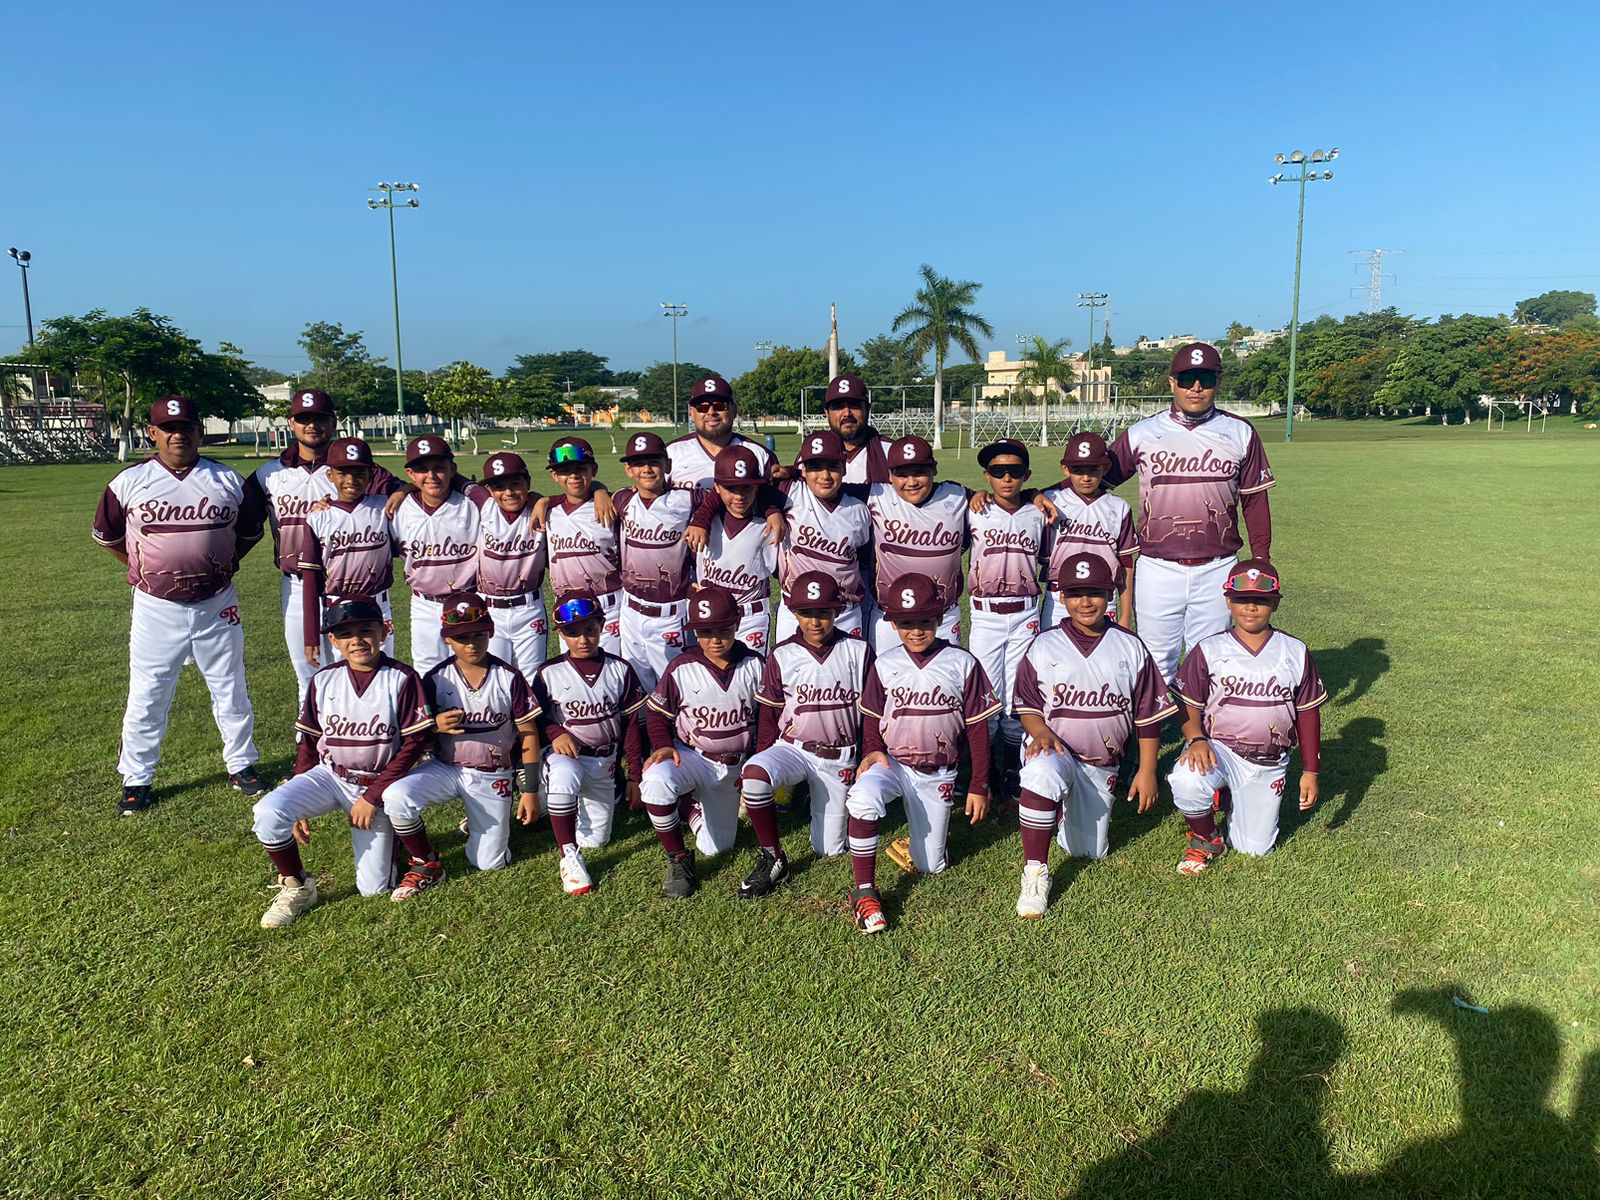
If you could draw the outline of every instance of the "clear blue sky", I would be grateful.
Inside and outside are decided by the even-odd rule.
[[[1356,248],[1400,248],[1384,298],[1410,313],[1498,312],[1549,287],[1600,290],[1600,166],[1593,10],[1575,3],[1309,6],[839,4],[348,4],[324,3],[24,5],[8,13],[3,95],[7,137],[0,243],[32,250],[34,317],[148,305],[206,341],[233,340],[263,365],[295,369],[298,330],[314,319],[363,330],[374,355],[393,354],[386,225],[363,204],[378,179],[420,180],[422,208],[397,214],[407,367],[467,358],[498,370],[517,353],[585,346],[627,369],[671,357],[661,300],[687,302],[680,354],[733,375],[752,365],[755,340],[822,345],[830,300],[837,302],[846,347],[884,330],[912,292],[919,263],[984,284],[978,305],[1008,350],[1022,331],[1086,339],[1076,291],[1111,292],[1116,341],[1180,331],[1212,336],[1234,318],[1265,328],[1288,320],[1296,194],[1267,184],[1275,151],[1340,146],[1334,181],[1309,187],[1302,315],[1358,312]],[[10,260],[0,259],[0,346],[22,343],[20,290]]]

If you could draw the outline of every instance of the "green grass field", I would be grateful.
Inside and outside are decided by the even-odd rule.
[[[1303,423],[1292,446],[1263,424],[1275,472],[1275,547],[1289,593],[1278,624],[1309,642],[1328,684],[1322,805],[1289,818],[1280,851],[1260,861],[1232,857],[1197,881],[1175,875],[1183,828],[1168,800],[1146,817],[1119,811],[1109,860],[1081,867],[1057,860],[1053,908],[1042,923],[1013,916],[1020,852],[1015,826],[960,829],[945,876],[910,880],[884,862],[890,934],[862,939],[846,920],[847,862],[813,860],[796,817],[788,826],[798,879],[756,907],[733,897],[754,845],[705,866],[702,894],[676,906],[658,898],[662,861],[647,822],[631,815],[611,848],[590,855],[599,891],[577,901],[560,894],[547,825],[517,835],[511,868],[479,877],[464,866],[453,808],[431,814],[451,877],[445,888],[405,907],[355,896],[347,839],[336,820],[321,820],[307,854],[325,903],[289,931],[258,930],[272,872],[249,831],[249,803],[227,787],[203,683],[185,671],[150,814],[119,820],[115,760],[127,675],[128,594],[117,565],[89,540],[89,522],[109,465],[0,471],[4,628],[12,638],[0,763],[0,1062],[0,1193],[9,1196],[405,1197],[732,1196],[1591,1196],[1600,1194],[1600,843],[1595,655],[1598,437],[1562,424],[1548,436],[1391,424]],[[294,699],[269,553],[257,551],[240,577],[263,776],[278,779],[291,763]],[[975,483],[971,451],[943,473]]]

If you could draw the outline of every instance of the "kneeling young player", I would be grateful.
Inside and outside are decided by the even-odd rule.
[[[649,737],[658,748],[647,763],[641,783],[641,797],[669,862],[662,896],[672,900],[686,898],[699,887],[693,849],[685,847],[680,826],[680,800],[700,851],[713,856],[732,847],[737,832],[740,770],[754,746],[757,727],[757,695],[764,659],[739,638],[741,610],[733,594],[713,584],[698,591],[690,601],[688,623],[698,645],[672,661],[648,701]]]
[[[945,870],[948,827],[962,746],[970,747],[971,773],[964,811],[974,825],[987,815],[990,760],[987,721],[1000,707],[982,667],[971,654],[937,636],[947,605],[933,578],[912,573],[900,575],[891,590],[879,592],[901,644],[878,657],[867,675],[862,697],[864,755],[847,796],[848,838],[855,881],[854,916],[862,933],[881,933],[887,926],[874,880],[879,826],[892,799],[904,799],[909,833],[909,854],[917,872],[931,874]]]
[[[777,644],[766,661],[756,699],[761,704],[756,753],[745,766],[741,780],[746,811],[761,848],[756,867],[740,886],[740,898],[762,898],[790,877],[779,840],[773,790],[807,781],[811,790],[811,842],[817,856],[839,856],[847,850],[845,799],[847,787],[854,781],[861,726],[859,703],[874,653],[864,640],[839,630],[834,622],[850,605],[832,574],[806,572],[796,576],[783,601],[799,632]]]
[[[619,747],[623,748],[630,781],[627,790],[630,807],[639,807],[639,780],[642,773],[642,733],[636,715],[645,704],[645,694],[631,664],[601,648],[605,612],[599,598],[587,591],[563,596],[555,609],[557,627],[566,652],[544,664],[533,682],[535,698],[542,711],[540,734],[546,748],[544,764],[545,801],[560,856],[559,875],[563,890],[570,895],[588,894],[594,886],[581,851],[609,844],[616,805],[616,765]]]
[[[435,756],[395,784],[387,795],[386,810],[398,837],[426,842],[423,814],[429,807],[461,798],[466,809],[466,861],[479,870],[496,870],[511,863],[509,843],[513,793],[517,795],[516,817],[525,827],[538,817],[539,806],[534,773],[539,751],[535,720],[540,711],[527,682],[518,669],[490,653],[488,646],[497,633],[486,601],[476,593],[464,592],[449,596],[443,604],[440,633],[451,656],[428,672],[423,682],[438,734]],[[390,898],[400,903],[443,878],[430,847]]]
[[[1106,613],[1117,582],[1112,567],[1098,554],[1082,553],[1065,558],[1057,585],[1067,619],[1034,640],[1018,666],[1014,707],[1028,740],[1020,776],[1019,820],[1025,860],[1016,912],[1023,918],[1042,918],[1048,905],[1051,881],[1048,865],[1049,839],[1056,828],[1061,846],[1073,857],[1103,858],[1108,852],[1110,821],[1118,769],[1131,739],[1137,737],[1140,761],[1127,795],[1141,813],[1149,810],[1157,795],[1156,767],[1162,722],[1176,711],[1152,657],[1136,635],[1110,622]]]
[[[383,809],[386,791],[422,759],[434,723],[420,679],[410,667],[386,656],[381,649],[386,634],[381,608],[368,597],[350,597],[326,611],[322,627],[342,660],[313,674],[297,724],[298,746],[294,776],[259,800],[253,809],[254,831],[280,875],[280,892],[261,919],[263,929],[287,926],[317,903],[316,881],[303,867],[298,846],[309,842],[309,819],[343,809],[349,816],[358,890],[367,897],[384,893],[392,884],[393,829]]]
[[[1188,654],[1178,672],[1176,689],[1185,706],[1184,749],[1168,778],[1174,800],[1189,826],[1189,846],[1176,870],[1187,875],[1200,874],[1229,847],[1250,855],[1264,855],[1274,847],[1289,754],[1299,741],[1302,763],[1298,807],[1308,811],[1317,802],[1321,727],[1319,709],[1328,696],[1305,644],[1270,625],[1283,595],[1278,573],[1266,559],[1241,561],[1223,588],[1233,628],[1201,640]],[[1226,835],[1216,829],[1219,817],[1226,823]]]

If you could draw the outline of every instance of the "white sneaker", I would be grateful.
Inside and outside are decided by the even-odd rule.
[[[562,886],[566,894],[575,896],[590,893],[593,889],[593,882],[587,870],[581,851],[575,847],[563,853],[559,865],[559,872]]]
[[[260,924],[263,929],[281,928],[291,924],[317,903],[318,895],[313,876],[307,873],[302,882],[298,883],[291,877],[280,877],[280,891],[261,919]]]
[[[1051,878],[1047,865],[1029,862],[1024,868],[1021,878],[1021,889],[1016,908],[1017,916],[1028,919],[1038,919],[1044,916],[1048,906]]]

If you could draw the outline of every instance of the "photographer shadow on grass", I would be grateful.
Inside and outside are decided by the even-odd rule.
[[[1312,651],[1312,658],[1323,681],[1331,703],[1342,705],[1352,704],[1366,696],[1378,679],[1390,669],[1391,661],[1384,639],[1366,637],[1357,639],[1345,647]]]
[[[1346,721],[1334,737],[1323,741],[1321,751],[1323,793],[1316,809],[1302,811],[1292,802],[1293,790],[1288,789],[1281,811],[1280,844],[1294,835],[1302,825],[1337,802],[1327,823],[1328,830],[1338,830],[1348,822],[1367,795],[1375,781],[1388,771],[1388,752],[1383,740],[1386,734],[1386,721],[1376,717],[1356,717]]]

